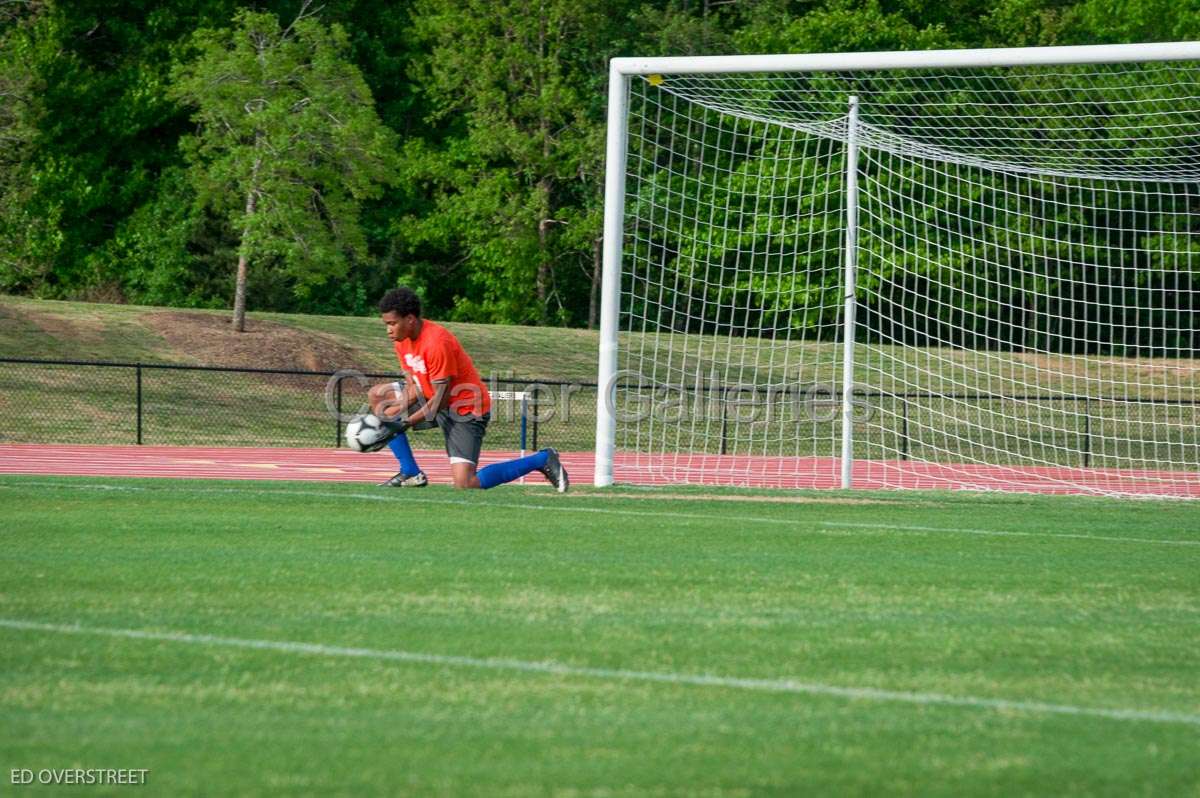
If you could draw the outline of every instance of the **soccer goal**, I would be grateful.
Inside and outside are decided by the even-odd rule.
[[[655,482],[787,487],[933,488],[1200,497],[1200,43],[852,54],[616,59],[611,63],[595,483]]]

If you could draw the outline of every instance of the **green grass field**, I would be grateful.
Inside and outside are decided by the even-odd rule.
[[[991,495],[785,493],[694,490],[575,491],[563,497],[522,486],[466,495],[436,488],[397,495],[361,486],[2,477],[3,569],[0,573],[0,776],[7,787],[10,768],[147,767],[151,794],[805,795],[1200,795],[1200,518],[1191,504]]]

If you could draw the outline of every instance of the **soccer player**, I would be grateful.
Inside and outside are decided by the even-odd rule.
[[[490,416],[491,398],[468,354],[450,331],[435,322],[421,318],[421,302],[413,291],[403,287],[389,290],[379,302],[379,311],[407,379],[406,384],[390,383],[374,386],[369,393],[372,410],[395,434],[388,444],[400,464],[400,472],[383,484],[390,487],[424,487],[429,481],[417,465],[405,430],[436,425],[442,430],[455,488],[489,488],[515,480],[537,470],[561,493],[569,489],[568,475],[554,449],[544,449],[532,455],[487,466],[477,471],[482,442]]]

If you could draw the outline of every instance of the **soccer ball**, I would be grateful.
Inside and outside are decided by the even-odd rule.
[[[359,452],[373,452],[383,448],[392,437],[394,433],[382,425],[381,420],[373,414],[355,416],[346,426],[345,437],[347,445],[351,450]]]

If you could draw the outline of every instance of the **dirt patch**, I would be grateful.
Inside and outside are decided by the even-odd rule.
[[[1140,375],[1179,375],[1184,378],[1200,374],[1200,361],[1192,359],[1146,359],[1087,356],[1065,356],[1023,353],[1016,353],[1015,359],[1045,371],[1060,374],[1097,379],[1101,377],[1104,369],[1136,370]]]
[[[5,317],[32,325],[51,338],[71,343],[77,347],[98,344],[104,340],[104,325],[94,317],[83,315],[60,315],[52,313],[13,308]],[[19,353],[23,356],[30,356],[35,353]]]
[[[350,368],[368,371],[369,358],[327,334],[305,331],[271,321],[247,319],[245,332],[238,333],[231,330],[230,315],[175,311],[161,311],[147,314],[141,318],[141,323],[161,336],[173,347],[202,365],[331,372],[338,369]]]

